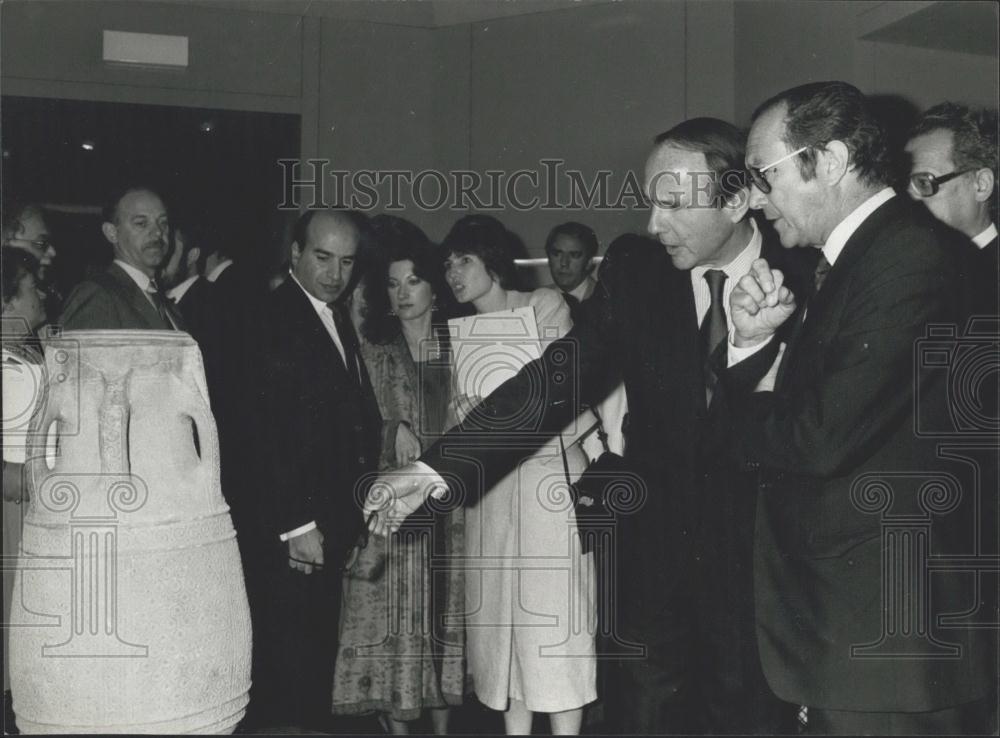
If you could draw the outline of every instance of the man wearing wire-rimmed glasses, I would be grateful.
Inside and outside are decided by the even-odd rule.
[[[754,569],[758,643],[766,679],[779,698],[804,707],[806,731],[812,734],[966,734],[986,729],[996,662],[990,627],[965,624],[942,628],[944,614],[975,611],[988,619],[994,613],[971,578],[950,570],[931,577],[926,545],[938,556],[968,553],[975,474],[939,455],[935,438],[915,432],[915,410],[926,427],[950,428],[946,373],[917,362],[919,345],[932,325],[964,326],[963,292],[949,235],[920,208],[891,190],[887,138],[863,94],[844,82],[819,82],[786,90],[762,104],[754,115],[747,146],[747,165],[754,182],[750,203],[772,222],[784,246],[821,248],[813,291],[799,310],[781,272],[758,259],[732,292],[729,367],[721,381],[739,387],[743,361],[760,351],[783,352],[753,393],[730,392],[737,426],[736,458],[759,473]],[[926,486],[953,482],[954,506],[946,510],[928,504]],[[889,535],[893,525],[926,520],[926,541]],[[786,346],[776,344],[775,329],[790,319],[795,322]]]

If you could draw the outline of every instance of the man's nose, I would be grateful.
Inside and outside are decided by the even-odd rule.
[[[661,231],[660,220],[660,210],[654,206],[651,210],[649,219],[647,225],[647,231],[650,235],[655,236]]]
[[[570,257],[562,254],[559,258],[559,264],[561,268],[566,269],[570,266]]]
[[[759,188],[756,184],[752,185],[750,190],[749,207],[752,209],[761,209],[767,202],[767,197]]]

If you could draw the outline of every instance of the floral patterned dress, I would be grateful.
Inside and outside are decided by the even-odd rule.
[[[418,718],[423,709],[461,703],[464,690],[464,629],[460,618],[464,609],[463,572],[455,563],[464,553],[464,515],[461,508],[448,514],[412,520],[391,538],[372,537],[344,578],[339,643],[334,672],[332,712],[336,714],[360,714],[381,711],[402,722]],[[362,344],[362,354],[386,425],[379,470],[395,467],[395,435],[399,422],[407,422],[425,448],[449,426],[450,370],[444,361],[413,362],[402,335],[389,345]]]

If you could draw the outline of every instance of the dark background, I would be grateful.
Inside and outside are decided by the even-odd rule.
[[[81,279],[88,270],[105,265],[112,257],[111,248],[101,235],[99,210],[111,190],[123,183],[142,183],[157,189],[166,201],[172,222],[195,232],[208,248],[224,242],[265,269],[276,266],[282,259],[287,224],[295,215],[276,210],[282,199],[282,172],[277,163],[278,158],[298,158],[300,121],[297,115],[7,96],[2,97],[3,202],[36,202],[50,207],[49,224],[58,253],[56,283],[65,290]],[[84,140],[95,144],[92,152],[81,148]]]

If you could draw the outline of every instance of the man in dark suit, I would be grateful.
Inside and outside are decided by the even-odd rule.
[[[765,102],[754,114],[746,160],[755,184],[750,203],[773,222],[784,246],[822,247],[815,292],[793,320],[794,328],[781,357],[761,381],[746,363],[780,347],[773,333],[795,313],[795,300],[783,284],[784,274],[759,259],[731,295],[734,330],[724,380],[737,424],[735,458],[759,473],[754,569],[759,648],[768,682],[780,698],[804,706],[810,734],[957,734],[984,730],[996,664],[991,629],[947,622],[978,607],[973,578],[958,570],[931,572],[932,561],[973,555],[973,476],[963,464],[943,459],[932,436],[917,431],[916,420],[935,431],[950,425],[946,373],[927,362],[915,365],[920,340],[933,322],[963,327],[962,292],[948,239],[932,218],[887,187],[889,164],[884,134],[862,93],[844,82],[823,82],[795,87]],[[734,388],[752,386],[758,391],[744,394]]]
[[[104,210],[103,234],[113,247],[115,260],[106,270],[80,283],[67,298],[59,323],[66,329],[183,329],[183,320],[167,299],[154,277],[166,258],[169,227],[167,210],[158,194],[145,187],[128,187],[116,193]]]
[[[571,221],[555,226],[548,234],[545,245],[545,250],[553,283],[549,286],[559,289],[569,306],[574,320],[578,317],[579,304],[592,296],[597,281],[592,275],[592,260],[597,254],[599,246],[597,237],[591,228],[581,223]]]
[[[355,266],[367,249],[368,223],[360,214],[332,210],[306,212],[295,227],[290,278],[267,297],[259,342],[260,366],[251,401],[259,416],[257,453],[261,480],[257,534],[259,574],[255,583],[254,608],[258,611],[256,647],[254,710],[264,725],[325,730],[329,724],[342,569],[346,556],[364,529],[356,485],[378,465],[382,423],[368,376],[358,353],[357,339],[339,301],[349,292],[360,271]]]
[[[395,513],[404,514],[420,503],[442,477],[456,493],[471,501],[569,421],[582,403],[598,401],[610,378],[623,376],[630,412],[625,459],[642,480],[635,511],[618,517],[613,543],[618,565],[613,574],[615,636],[623,646],[641,645],[642,655],[616,662],[608,708],[613,732],[654,733],[702,731],[763,732],[783,730],[790,711],[766,691],[754,651],[749,594],[747,519],[734,520],[729,485],[751,495],[738,478],[728,479],[714,450],[716,434],[725,431],[725,399],[707,358],[724,346],[727,328],[726,297],[742,270],[762,254],[777,259],[783,251],[765,242],[748,212],[741,132],[724,121],[702,118],[685,121],[657,138],[646,167],[646,188],[653,205],[648,229],[661,243],[639,238],[619,239],[608,249],[593,296],[580,305],[581,317],[565,340],[554,343],[540,360],[491,394],[465,422],[422,455],[420,464],[384,479],[395,488]],[[515,428],[508,419],[527,418]],[[760,361],[761,374],[770,364]],[[712,549],[711,561],[701,558]]]
[[[914,199],[921,200],[935,217],[968,237],[976,248],[972,255],[965,279],[976,293],[976,313],[994,316],[998,314],[998,284],[1000,280],[998,261],[998,233],[995,221],[997,199],[998,135],[997,110],[973,110],[963,105],[947,102],[934,106],[923,113],[911,132],[906,148],[912,159],[908,192]]]

